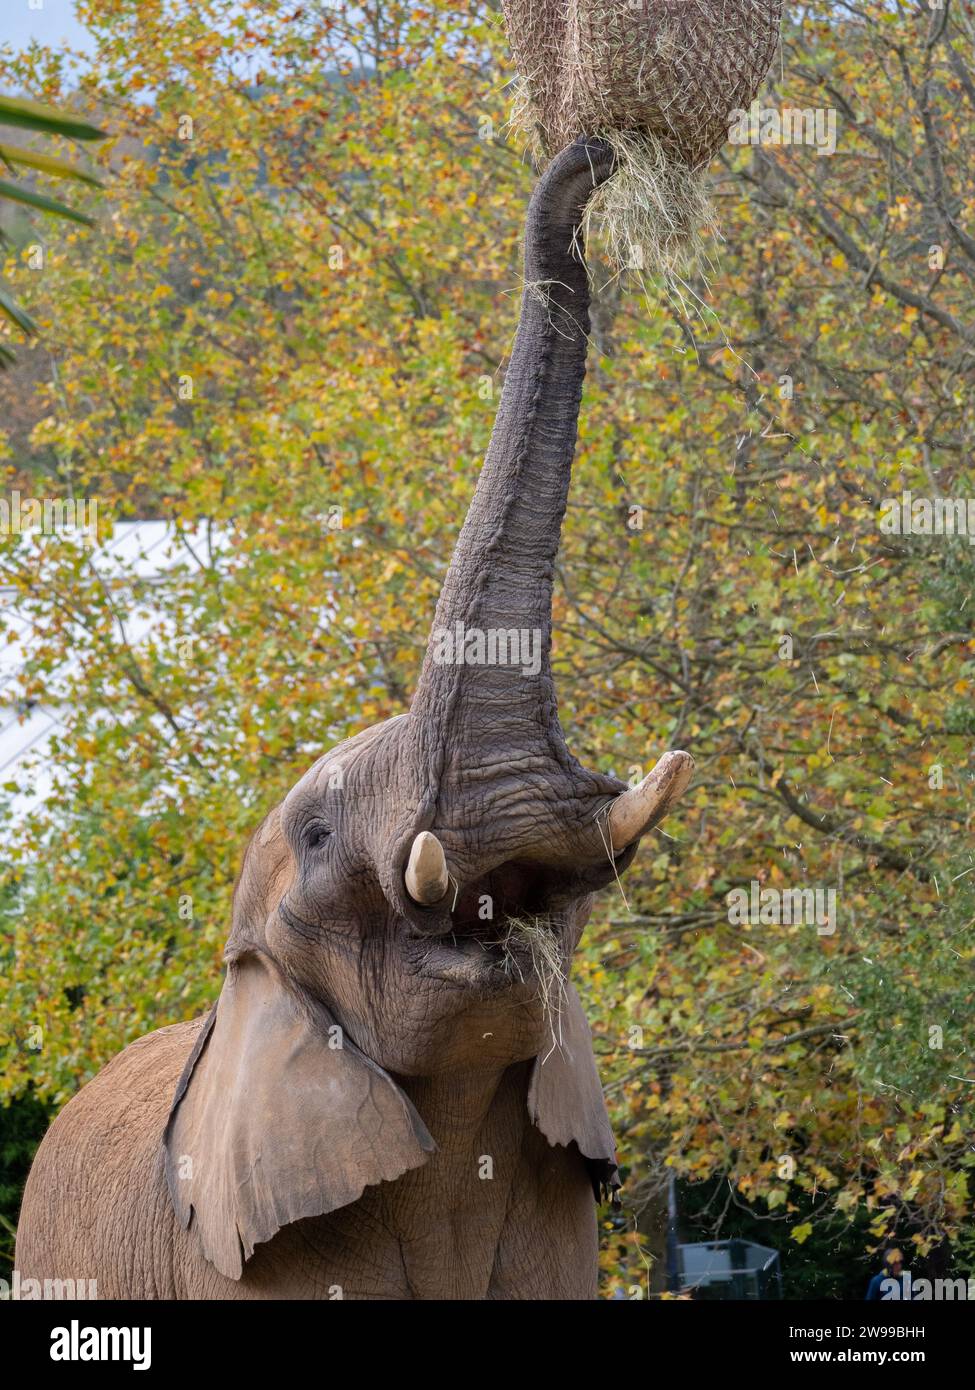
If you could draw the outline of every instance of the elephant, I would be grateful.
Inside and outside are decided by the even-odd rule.
[[[95,1279],[100,1299],[312,1299],[577,1300],[597,1296],[597,1209],[621,1184],[587,1019],[568,972],[596,893],[617,881],[645,833],[666,814],[690,781],[694,761],[683,751],[668,752],[638,786],[585,768],[570,754],[558,717],[551,662],[553,578],[575,446],[588,342],[589,281],[581,239],[586,204],[614,167],[607,144],[582,137],[559,153],[536,182],[527,212],[520,321],[487,454],[439,596],[428,648],[409,710],[328,750],[264,819],[246,849],[234,893],[223,986],[207,1017],[162,1028],[130,1044],[66,1104],[41,1143],[26,1185],[15,1253],[21,1279]],[[537,636],[537,660],[525,660],[524,634]]]

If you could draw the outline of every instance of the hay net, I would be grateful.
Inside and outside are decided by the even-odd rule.
[[[769,69],[778,39],[782,0],[502,0],[509,40],[521,78],[514,123],[529,135],[537,158],[551,157],[579,135],[601,136],[616,144],[624,177],[602,201],[615,218],[630,221],[623,240],[643,231],[657,254],[684,237],[704,207],[695,176],[727,139],[731,111],[749,105]],[[657,210],[642,214],[631,205],[635,188],[660,187]],[[656,235],[649,226],[651,217],[657,220]],[[629,171],[630,193],[623,186]],[[619,225],[611,229],[618,242]]]

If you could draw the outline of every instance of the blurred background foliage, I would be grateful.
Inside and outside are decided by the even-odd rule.
[[[975,497],[975,11],[969,0],[792,6],[763,102],[836,111],[838,148],[726,146],[711,171],[717,231],[682,279],[613,278],[596,251],[593,347],[556,599],[556,660],[565,729],[580,759],[629,778],[674,745],[693,751],[699,772],[679,811],[647,841],[620,894],[599,901],[577,966],[629,1180],[623,1221],[605,1220],[605,1292],[659,1285],[666,1177],[678,1174],[686,1239],[747,1235],[785,1251],[787,1296],[857,1295],[888,1239],[902,1241],[913,1269],[966,1255],[972,1196],[972,799],[973,553],[967,541],[882,534],[877,517],[886,496]],[[441,579],[489,436],[518,310],[520,229],[533,174],[506,134],[509,71],[500,14],[491,4],[100,0],[78,6],[95,39],[82,63],[38,47],[1,55],[1,89],[73,110],[112,135],[96,159],[104,190],[72,199],[97,229],[16,224],[5,273],[41,333],[1,381],[5,486],[35,496],[98,498],[103,540],[118,522],[151,516],[172,522],[172,562],[149,582],[134,565],[104,577],[84,545],[0,537],[0,586],[33,629],[16,698],[57,700],[64,723],[49,757],[50,792],[4,823],[0,1147],[12,1174],[0,1193],[10,1225],[18,1179],[47,1117],[129,1040],[205,1009],[217,995],[233,882],[248,833],[324,746],[407,707]],[[750,885],[836,889],[838,927],[730,925],[726,894]],[[150,635],[130,644],[127,617],[152,612]],[[23,767],[4,792],[17,799],[33,778]]]
[[[81,182],[99,188],[99,181],[83,166],[32,148],[27,144],[0,140],[0,167],[14,178],[0,178],[0,211],[27,208],[90,226],[93,219],[60,200],[40,192],[15,178],[19,169],[39,170],[53,178]],[[0,96],[0,137],[11,131],[60,136],[75,140],[96,141],[105,138],[105,134],[85,121],[23,98]],[[34,333],[37,325],[0,286],[0,315],[26,335]],[[14,360],[14,354],[5,342],[0,341],[0,369]],[[5,250],[14,244],[0,218],[0,249]]]

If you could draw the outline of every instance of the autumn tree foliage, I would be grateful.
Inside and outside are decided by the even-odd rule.
[[[647,840],[621,891],[599,901],[578,966],[628,1173],[627,1217],[606,1227],[607,1287],[643,1285],[657,1199],[670,1170],[691,1181],[726,1177],[729,1203],[752,1204],[782,1247],[860,1221],[876,1244],[894,1233],[921,1254],[962,1235],[971,1213],[970,1048],[975,869],[971,846],[975,554],[966,536],[896,534],[881,525],[886,499],[975,497],[975,8],[886,2],[795,7],[762,105],[833,112],[837,145],[727,145],[711,172],[717,222],[684,277],[664,282],[649,266],[620,281],[595,258],[594,344],[556,597],[556,658],[564,727],[584,762],[639,778],[666,747],[690,748],[699,770],[680,810]],[[149,582],[136,564],[101,567],[85,544],[0,537],[0,585],[32,629],[17,697],[57,702],[64,724],[50,753],[51,791],[4,827],[3,1094],[62,1102],[124,1044],[150,1029],[201,1012],[215,998],[233,883],[247,834],[324,746],[407,707],[439,588],[490,430],[517,315],[521,218],[533,175],[505,128],[510,72],[499,15],[488,5],[304,4],[102,0],[81,6],[98,46],[79,72],[43,49],[5,57],[0,86],[50,104],[72,102],[113,133],[92,233],[45,227],[42,272],[13,256],[7,274],[43,335],[6,378],[8,490],[98,499],[103,541],[116,521],[151,516],[171,521],[173,554]],[[728,894],[832,889],[834,923],[733,921]],[[21,764],[5,792],[14,797],[34,775]],[[140,610],[154,617],[150,634],[131,639]]]

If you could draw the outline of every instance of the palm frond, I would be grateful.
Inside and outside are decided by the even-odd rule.
[[[14,128],[86,141],[105,139],[108,133],[79,118],[25,98],[0,96],[0,127]],[[99,188],[103,185],[92,173],[67,160],[7,143],[0,143],[0,164],[13,173],[19,166],[58,178],[76,180]],[[21,205],[90,227],[95,224],[91,217],[54,198],[9,180],[0,180],[0,200]],[[4,290],[0,289],[0,315],[28,336],[37,332],[37,324]],[[16,359],[13,351],[0,341],[0,369],[7,367]],[[9,245],[9,239],[0,228],[0,245]]]
[[[19,165],[31,168],[59,177],[75,179],[99,188],[103,186],[100,180],[82,168],[65,160],[0,142],[0,159],[9,166]]]
[[[37,332],[37,323],[0,287],[0,313],[29,336]]]
[[[0,124],[45,133],[65,136],[83,140],[100,140],[106,138],[108,133],[82,120],[28,99],[0,96]]]

